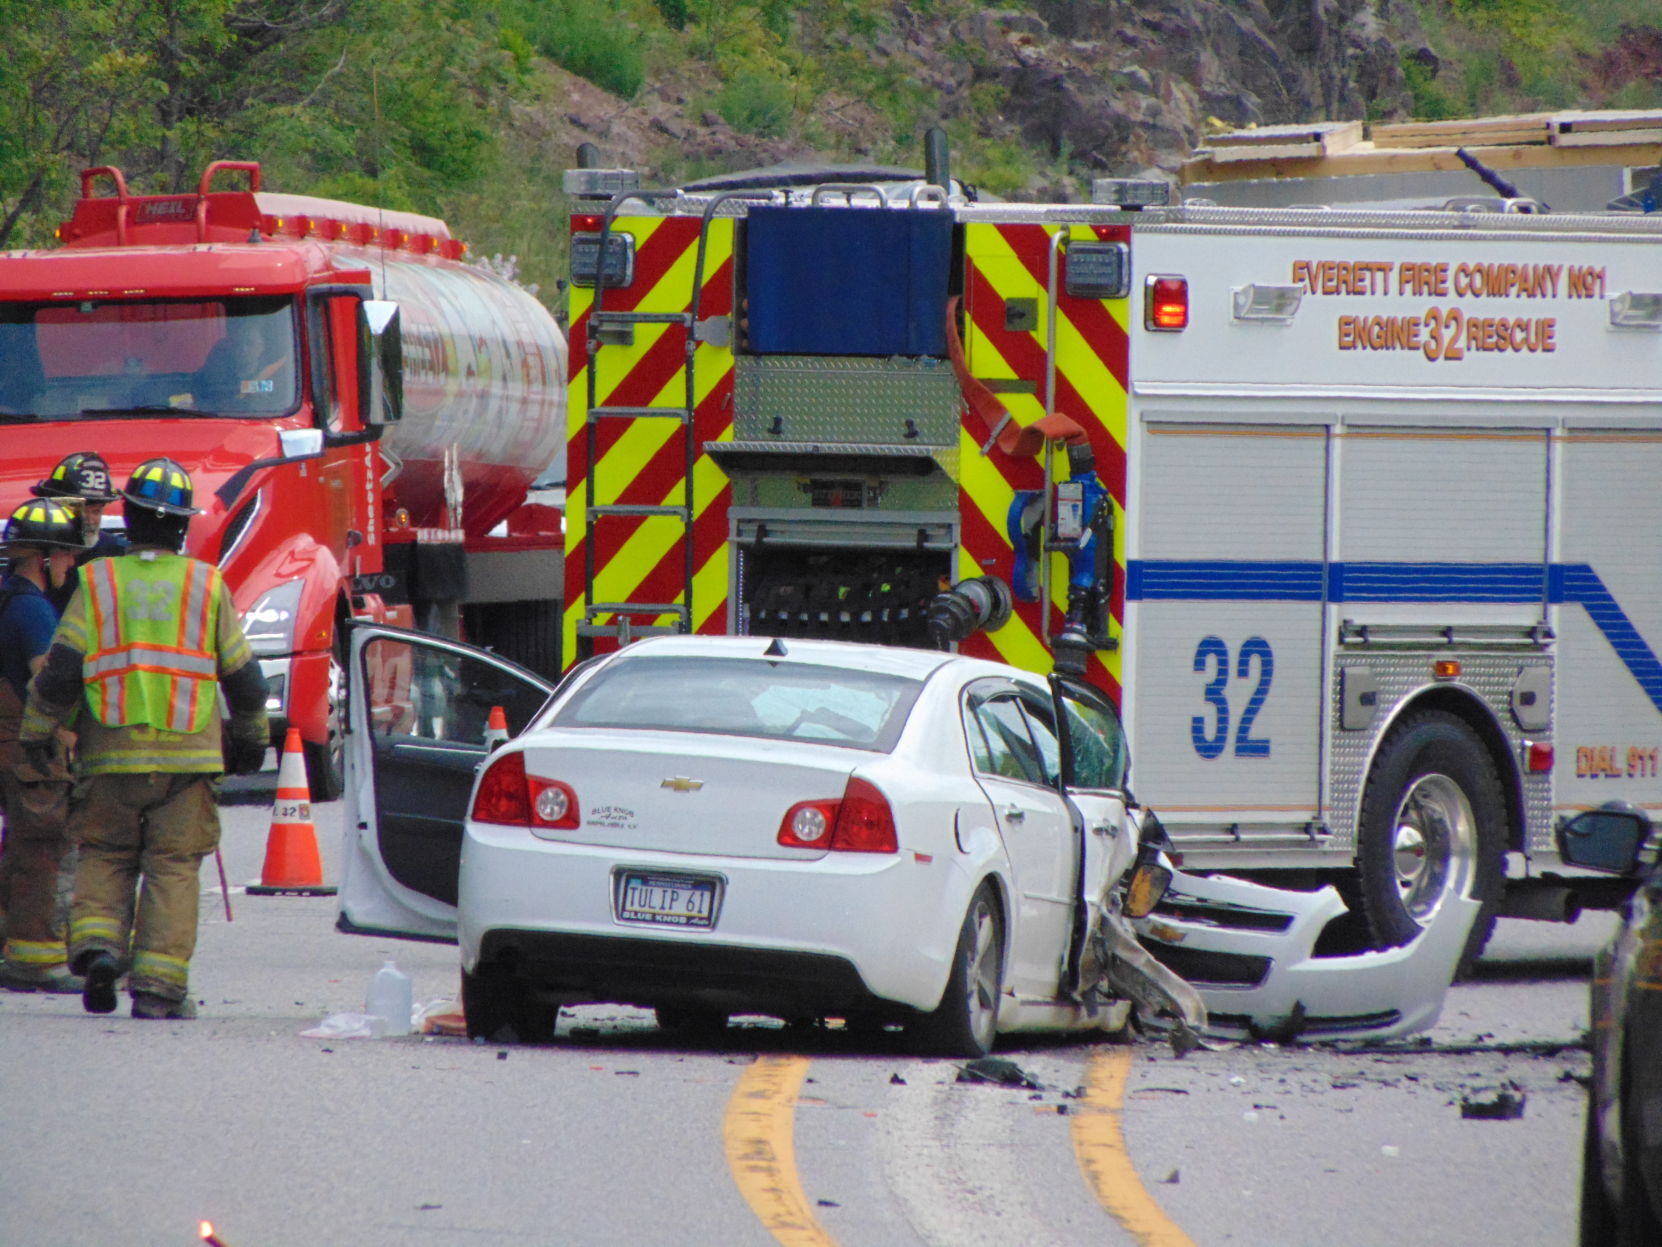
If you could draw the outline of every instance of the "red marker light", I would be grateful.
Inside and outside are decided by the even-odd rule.
[[[1186,277],[1168,275],[1149,275],[1145,283],[1145,326],[1148,330],[1171,332],[1180,331],[1186,328],[1188,321],[1188,288]]]
[[[1526,766],[1529,773],[1543,773],[1551,771],[1554,763],[1554,746],[1549,742],[1527,741],[1526,746]]]

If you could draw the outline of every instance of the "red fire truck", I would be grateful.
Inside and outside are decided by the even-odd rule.
[[[315,794],[339,793],[343,623],[354,617],[404,623],[484,642],[538,670],[556,670],[560,543],[557,511],[525,504],[528,487],[559,453],[564,436],[565,344],[556,322],[528,291],[464,258],[465,246],[437,219],[322,199],[262,192],[259,164],[221,161],[208,167],[195,194],[135,196],[116,168],[89,169],[56,249],[0,254],[0,503],[9,513],[67,452],[93,450],[109,461],[117,487],[141,460],[166,454],[190,470],[201,515],[191,524],[189,551],[221,565],[269,683],[274,731],[300,728]],[[245,349],[253,370],[231,360]],[[248,189],[223,188],[237,174]]]

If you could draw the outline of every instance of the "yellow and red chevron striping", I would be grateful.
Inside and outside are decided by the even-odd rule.
[[[1010,378],[1029,383],[1028,393],[1010,393],[1006,403],[1023,423],[1043,413],[1047,368],[1044,314],[1048,304],[1050,228],[1026,224],[972,224],[966,232],[965,310],[967,351],[973,373],[985,379]],[[1124,506],[1126,384],[1129,336],[1102,301],[1058,297],[1055,407],[1085,428],[1097,461],[1097,471],[1119,510]],[[988,433],[973,419],[964,426],[960,480],[960,517],[965,575],[992,573],[1012,580],[1015,560],[1006,527],[1009,508],[1017,491],[1043,487],[1043,467],[1038,459],[1013,459],[996,448],[986,457],[978,452]],[[992,637],[975,637],[961,648],[1035,670],[1048,670],[1052,656],[1043,642],[1039,603],[1019,603],[1014,620]],[[1087,666],[1091,680],[1118,698],[1118,656],[1093,655]],[[1052,576],[1052,600],[1044,606],[1052,636],[1062,628],[1067,589],[1065,572]],[[1123,619],[1123,553],[1115,548],[1110,614],[1117,621]],[[1007,308],[1027,299],[1039,313],[1031,328],[1007,328]],[[1126,236],[1126,231],[1074,227],[1073,237],[1087,240]],[[1116,523],[1116,547],[1123,541]]]
[[[985,273],[972,265],[966,277],[966,307],[978,333],[1005,359],[1014,376],[1034,381],[1038,388],[1038,400],[1042,403],[1046,369],[1046,347],[1038,334],[1004,330],[1004,300],[1010,296],[995,289]],[[1101,417],[1104,404],[1114,402],[1124,411],[1124,361],[1119,365],[1120,391],[1114,396],[1085,395],[1075,386],[1065,367],[1065,360],[1059,357],[1056,376],[1055,410],[1070,416],[1085,427],[1097,456],[1098,474],[1117,503],[1124,504],[1125,455],[1122,443],[1112,435]],[[1087,301],[1075,300],[1059,310],[1062,318],[1077,327],[1077,306]],[[1082,332],[1078,335],[1094,348],[1098,342]],[[1103,313],[1101,318],[1113,325],[1112,318]]]
[[[681,423],[672,419],[607,419],[594,427],[595,465],[588,462],[586,339],[593,291],[575,287],[574,301],[572,403],[569,429],[566,623],[568,639],[584,614],[587,546],[594,544],[596,601],[676,602],[683,598],[687,555],[680,521],[672,517],[589,517],[588,504],[681,505],[685,498],[686,452]],[[701,451],[702,444],[731,436],[732,353],[702,344],[695,359],[694,420],[688,433],[695,448],[693,550],[695,572],[694,625],[722,627],[721,597],[709,602],[707,586],[716,585],[725,596],[727,486],[724,478]],[[596,401],[600,406],[676,409],[686,406],[687,331],[680,324],[635,323],[635,346],[601,345],[594,355]],[[700,221],[692,218],[620,217],[613,227],[637,237],[635,281],[626,289],[607,289],[602,305],[608,311],[689,312]],[[731,312],[731,223],[715,222],[708,237],[700,316],[722,316]]]

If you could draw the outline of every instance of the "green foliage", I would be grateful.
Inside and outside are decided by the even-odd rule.
[[[764,137],[779,137],[786,132],[793,110],[793,92],[790,84],[779,77],[763,72],[736,77],[723,84],[713,100],[716,111],[738,132]]]
[[[556,64],[626,99],[634,96],[646,80],[642,30],[635,7],[620,0],[502,0],[498,16],[506,36],[516,36]]]

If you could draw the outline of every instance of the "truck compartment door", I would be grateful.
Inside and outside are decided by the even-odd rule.
[[[1136,620],[1128,651],[1135,678],[1127,682],[1127,713],[1138,749],[1136,794],[1159,811],[1177,847],[1189,854],[1247,846],[1308,848],[1307,828],[1322,818],[1320,747],[1325,701],[1322,690],[1328,432],[1322,425],[1259,425],[1174,421],[1143,425],[1140,554],[1129,567],[1127,597]]]
[[[475,648],[396,629],[354,627],[348,678],[348,732],[346,753],[347,841],[337,924],[342,931],[453,941],[456,937],[457,885],[463,826],[477,768],[489,751],[486,734],[492,709],[501,706],[511,735],[523,730],[552,693],[552,686],[531,673]]]

